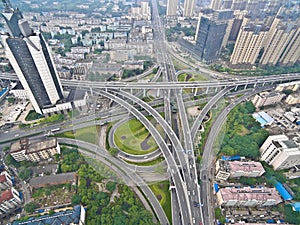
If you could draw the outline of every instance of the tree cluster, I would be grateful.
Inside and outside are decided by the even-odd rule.
[[[102,181],[103,177],[92,168],[88,165],[82,165],[79,170],[78,174],[80,178],[78,190],[78,194],[73,197],[72,202],[75,203],[81,202],[87,206],[87,224],[110,225],[122,225],[126,224],[131,225],[153,225],[152,218],[150,212],[146,211],[143,207],[139,200],[130,189],[126,186],[122,184],[118,184],[118,192],[120,193],[120,197],[115,197],[113,201],[109,201],[111,196],[110,192],[99,191],[98,183]],[[112,182],[108,182],[105,189],[111,189],[107,191],[111,191],[116,188],[116,183]]]
[[[251,116],[255,109],[251,102],[247,102],[240,105],[232,110],[227,120],[226,125],[226,131],[223,142],[221,148],[221,154],[226,155],[239,155],[247,157],[255,160],[259,158],[259,148],[268,136],[268,132],[260,127],[260,124]],[[246,133],[243,133],[243,129],[247,131]]]

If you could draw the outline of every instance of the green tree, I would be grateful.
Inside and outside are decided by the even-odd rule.
[[[27,203],[24,207],[24,210],[28,213],[33,213],[34,212],[37,207],[38,209],[38,204],[35,202],[29,202],[31,203]]]
[[[291,224],[300,224],[300,213],[298,212],[293,211],[291,205],[285,205],[284,207],[284,211],[285,217],[287,222]]]
[[[32,174],[32,170],[30,168],[26,168],[22,167],[21,168],[18,175],[20,176],[18,177],[22,180],[26,180],[30,178]]]
[[[11,97],[10,97],[6,99],[8,100],[7,101],[12,104],[15,102],[15,98]]]
[[[106,184],[106,188],[109,192],[113,192],[116,188],[116,183],[112,181],[108,181]]]
[[[71,202],[73,206],[80,204],[81,200],[81,196],[77,194],[76,194],[72,196],[72,201]]]

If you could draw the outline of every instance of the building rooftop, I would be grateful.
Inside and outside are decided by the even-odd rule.
[[[300,202],[296,202],[292,204],[292,207],[294,211],[300,212]]]
[[[274,119],[269,115],[263,111],[257,113],[255,113],[252,115],[254,119],[260,123],[262,127],[263,126],[267,124],[270,124],[274,122]]]
[[[256,171],[265,172],[265,171],[261,163],[259,162],[251,161],[247,162],[241,161],[229,161],[228,163],[230,167],[231,172],[235,172],[242,171],[249,172]]]
[[[291,195],[280,182],[277,182],[275,185],[275,187],[279,193],[285,201],[288,200],[292,200],[293,198]]]
[[[0,183],[3,183],[7,181],[5,174],[1,174],[0,177]]]
[[[29,139],[21,139],[18,141],[11,144],[10,153],[18,152],[19,151],[26,150],[26,153],[30,153],[42,150],[51,148],[56,147],[57,143],[57,139],[55,138],[49,138],[49,139],[33,143],[30,143]]]
[[[3,192],[2,191],[0,198],[0,202],[1,204],[4,200],[5,201],[9,200],[13,198],[13,195],[11,190],[7,190]]]
[[[276,190],[275,188],[255,188],[246,187],[242,188],[223,188],[219,190],[219,193],[221,193],[223,200],[226,201],[232,200],[243,201],[255,200],[260,201],[274,200],[278,202],[282,201],[280,196]]]
[[[75,206],[74,206],[73,210],[69,210],[61,212],[58,212],[52,215],[46,215],[35,218],[30,218],[26,221],[18,222],[16,221],[11,224],[16,225],[44,225],[49,224],[53,225],[64,224],[79,224],[81,212],[81,210],[85,210],[84,208],[79,205]]]
[[[32,178],[29,182],[30,186],[31,186],[34,188],[42,187],[43,186],[53,184],[60,184],[70,182],[74,180],[75,178],[75,174],[77,173],[71,172],[67,173],[65,173],[53,175],[49,175],[45,176],[37,177]]]
[[[55,138],[50,138],[48,139],[43,141],[30,144],[28,150],[27,148],[27,153],[30,153],[46,149],[50,149],[51,148],[56,147],[57,143],[57,139]]]

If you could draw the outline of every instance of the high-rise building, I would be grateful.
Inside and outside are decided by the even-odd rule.
[[[261,25],[248,24],[248,25],[242,27],[240,31],[230,60],[231,64],[235,65],[238,64],[248,64],[253,65],[255,62],[257,58],[262,47],[262,44],[266,35],[268,30],[265,26]]]
[[[274,136],[269,136],[263,144],[260,149],[261,155],[261,160],[273,166],[275,170],[288,169],[300,164],[300,149],[298,145],[293,141],[289,139],[286,135],[272,135]]]
[[[199,14],[199,19],[196,32],[195,41],[196,39],[196,44],[195,48],[197,53],[203,61],[210,63],[216,60],[220,52],[225,34],[227,29],[228,23],[233,17],[233,12],[230,10],[226,10],[212,11],[208,10],[203,12]]]
[[[193,15],[194,10],[195,6],[195,0],[185,0],[184,3],[184,7],[183,16],[186,17],[192,17]]]
[[[4,6],[4,10],[2,13],[8,33],[3,35],[2,38],[6,54],[12,66],[25,90],[28,97],[37,113],[43,114],[43,109],[54,106],[57,102],[63,98],[63,90],[50,53],[45,40],[41,34],[32,30],[29,26],[28,22],[23,18],[22,14],[18,9],[14,9],[8,0],[3,0]]]
[[[215,10],[220,10],[222,6],[222,0],[212,0],[211,4],[211,8]]]
[[[141,14],[144,19],[150,20],[151,18],[151,13],[149,5],[149,2],[143,1],[139,4],[141,4]]]
[[[232,2],[231,9],[234,10],[244,10],[246,9],[247,1],[245,0],[233,0]]]
[[[290,6],[281,7],[272,24],[269,31],[264,43],[264,51],[262,56],[260,60],[260,65],[274,65],[278,64],[287,65],[292,65],[299,59],[300,55],[300,49],[299,51],[300,41],[299,32],[300,30],[299,5],[294,7],[293,5],[288,5]]]
[[[276,92],[262,92],[260,93],[255,95],[253,99],[252,98],[252,102],[256,108],[259,108],[265,106],[277,104],[282,100],[285,95],[284,93]]]
[[[166,15],[169,16],[176,16],[178,1],[179,0],[168,0],[167,3],[167,8]]]

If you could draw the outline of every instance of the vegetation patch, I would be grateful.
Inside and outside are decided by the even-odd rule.
[[[87,165],[82,165],[78,172],[79,178],[80,179],[77,194],[73,196],[73,204],[77,204],[80,202],[87,207],[87,217],[86,224],[111,225],[136,224],[141,224],[150,225],[154,224],[152,221],[152,217],[151,213],[145,210],[143,206],[139,200],[131,190],[126,186],[122,184],[117,184],[118,197],[114,197],[114,201],[110,201],[110,192],[99,191],[99,187],[97,184],[102,182],[103,178],[100,174],[95,171],[91,166]],[[116,188],[112,182],[106,187],[112,190]]]
[[[76,139],[88,142],[94,144],[98,145],[99,138],[100,126],[90,126],[92,127],[87,127],[71,131],[69,131],[59,134],[54,135],[56,136],[65,138],[69,138]]]
[[[39,119],[44,118],[44,116],[35,112],[34,110],[30,110],[25,119],[27,121],[31,121]]]
[[[149,185],[149,186],[154,194],[157,198],[162,206],[165,212],[171,224],[172,219],[171,204],[171,195],[169,189],[169,181],[163,181],[155,184]]]
[[[252,114],[255,110],[255,108],[251,102],[246,102],[235,107],[230,113],[227,119],[226,125],[226,129],[222,145],[221,146],[220,154],[227,155],[239,155],[256,160],[258,160],[260,154],[259,152],[259,148],[268,136],[268,132],[261,128],[260,124],[252,117]]]
[[[132,162],[124,160],[127,162],[127,163],[136,165],[141,166],[151,166],[155,165],[164,161],[164,158],[162,157],[160,157],[156,159],[151,161],[145,162]]]
[[[136,119],[132,119],[117,128],[114,134],[114,140],[119,149],[130,154],[141,155],[146,154],[152,152],[158,148],[158,147],[154,139],[150,134],[149,132],[144,126],[141,122]]]

